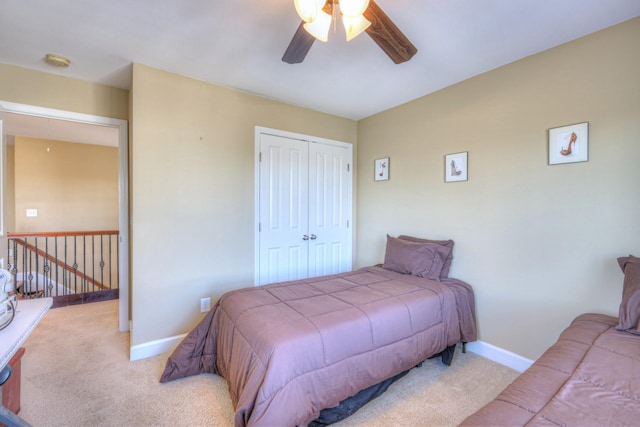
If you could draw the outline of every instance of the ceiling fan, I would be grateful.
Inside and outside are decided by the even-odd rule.
[[[394,63],[398,64],[408,61],[417,53],[417,49],[382,10],[373,0],[360,0],[355,12],[353,16],[346,16],[346,6],[353,1],[341,0],[340,8],[342,13],[348,40],[365,31],[391,59]],[[281,60],[290,64],[302,63],[317,37],[324,42],[332,18],[337,9],[339,0],[294,0],[299,16],[303,19],[292,39]],[[326,31],[318,33],[316,26],[326,27]],[[324,1],[324,5],[320,8],[318,2]]]

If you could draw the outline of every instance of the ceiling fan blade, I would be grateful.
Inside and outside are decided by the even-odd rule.
[[[315,38],[305,30],[303,26],[305,22],[302,21],[293,37],[282,58],[282,61],[291,64],[301,63],[303,61],[314,42]]]
[[[417,53],[417,49],[382,10],[373,0],[371,0],[363,15],[372,23],[366,30],[367,33],[392,60],[396,64],[408,61]]]

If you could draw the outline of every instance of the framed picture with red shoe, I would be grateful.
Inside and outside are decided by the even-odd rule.
[[[548,161],[550,165],[580,162],[584,162],[588,161],[588,140],[589,126],[588,122],[581,123],[559,127],[549,129],[549,144]]]

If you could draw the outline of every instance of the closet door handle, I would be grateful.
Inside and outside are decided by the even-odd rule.
[[[314,240],[318,237],[314,234],[311,234],[310,239],[312,240]]]
[[[309,240],[309,236],[305,234],[306,235],[303,235],[302,239],[305,241]]]

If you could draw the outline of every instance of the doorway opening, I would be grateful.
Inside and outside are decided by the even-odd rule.
[[[118,236],[115,245],[118,253],[116,271],[119,290],[119,331],[124,332],[129,331],[129,208],[128,183],[129,179],[128,160],[128,128],[127,121],[105,117],[0,101],[0,127],[2,131],[2,156],[0,164],[2,168],[0,207],[1,240],[5,242],[7,231],[7,212],[6,197],[7,145],[13,143],[16,135],[37,138],[46,141],[64,140],[70,143],[81,142],[100,145],[112,144],[117,147],[118,205]],[[47,146],[46,151],[55,147]],[[32,210],[29,214],[36,215]],[[8,219],[15,222],[14,218]]]

